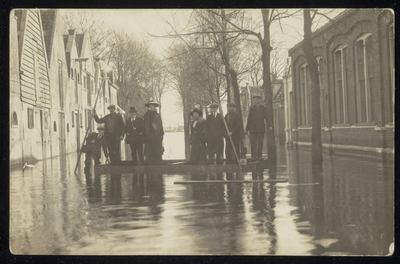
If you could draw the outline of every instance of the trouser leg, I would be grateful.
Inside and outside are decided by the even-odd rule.
[[[232,145],[229,139],[227,139],[226,142],[225,150],[226,160],[226,164],[231,164],[232,162]]]
[[[84,165],[85,163],[84,172],[90,172],[91,162],[92,164],[91,160],[92,162],[92,153],[90,152],[86,153],[85,154],[85,160]]]
[[[143,165],[143,142],[141,140],[137,140],[139,141],[136,141],[136,146],[138,162],[138,165]]]
[[[218,165],[222,164],[222,154],[216,154],[216,164]]]
[[[256,133],[258,134],[257,137],[257,158],[262,158],[263,141],[264,137],[264,133]]]
[[[137,154],[136,145],[134,141],[131,141],[129,145],[130,145],[132,160],[134,165],[138,164],[137,163]]]
[[[251,132],[250,135],[251,151],[251,157],[252,159],[256,159],[257,157],[257,137],[256,133]]]

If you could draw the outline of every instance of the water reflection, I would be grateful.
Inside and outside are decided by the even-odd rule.
[[[324,155],[323,178],[317,184],[309,185],[317,180],[312,175],[309,152],[301,150],[281,150],[277,159],[282,162],[279,173],[289,178],[290,183],[272,184],[205,183],[186,185],[173,184],[177,181],[228,179],[251,179],[252,175],[235,173],[183,175],[131,174],[98,175],[73,173],[76,155],[67,155],[36,163],[36,168],[10,171],[10,246],[14,254],[118,254],[127,255],[148,254],[213,254],[262,255],[266,254],[357,255],[386,255],[393,240],[394,226],[393,200],[394,194],[393,180],[394,176],[393,161],[382,159],[367,160],[363,158],[345,157],[337,155]]]

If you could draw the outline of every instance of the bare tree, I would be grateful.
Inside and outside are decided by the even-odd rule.
[[[75,29],[79,33],[88,33],[89,35],[92,51],[95,58],[99,57],[100,59],[104,59],[104,51],[110,48],[110,44],[113,42],[110,42],[111,31],[112,30],[105,26],[105,22],[98,18],[96,18],[91,10],[79,9],[75,9],[71,10],[62,10],[62,17],[64,29],[64,33],[69,29]]]

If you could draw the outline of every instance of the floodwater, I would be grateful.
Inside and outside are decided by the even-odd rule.
[[[282,146],[279,150],[279,177],[289,177],[289,183],[266,184],[216,184],[208,183],[180,185],[173,182],[202,178],[198,175],[83,175],[83,167],[79,167],[80,174],[74,175],[76,153],[39,162],[32,168],[12,170],[10,174],[10,251],[15,254],[107,255],[298,255],[387,255],[394,238],[394,160],[359,158],[324,154],[324,167],[323,182],[314,185],[310,167],[310,152],[306,150],[287,150]],[[166,133],[165,138],[165,156],[181,158],[183,154],[182,133]],[[205,175],[210,179],[240,178],[241,175]],[[251,179],[251,173],[241,178]]]

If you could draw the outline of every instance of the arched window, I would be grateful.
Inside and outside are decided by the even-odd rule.
[[[11,126],[14,127],[18,127],[18,120],[16,112],[14,111],[12,115],[12,119]]]
[[[57,129],[56,120],[55,122],[54,120],[53,127],[53,128],[56,133]]]
[[[371,96],[370,92],[374,76],[373,65],[373,59],[372,34],[363,34],[356,42],[355,48],[356,56],[356,71],[357,111],[357,122],[359,123],[372,122],[373,120],[372,114],[373,112],[371,100]]]
[[[348,71],[347,50],[348,52],[347,46],[342,45],[335,50],[334,55],[334,76],[335,83],[334,81],[335,93],[335,117],[336,115],[335,124],[343,124],[348,123],[348,105],[347,98],[348,100],[347,92],[348,86],[347,82],[348,78]]]
[[[303,63],[300,67],[299,73],[300,89],[300,112],[301,120],[300,124],[303,126],[309,126],[311,123],[310,117],[311,111],[310,100],[311,98],[310,81],[307,64]]]

